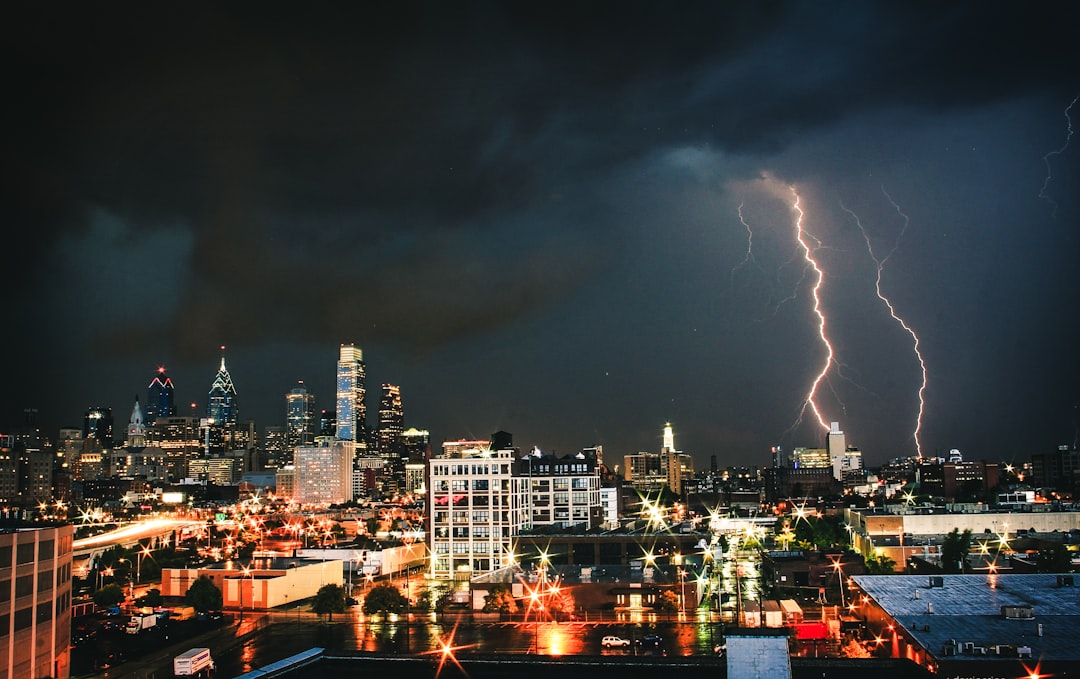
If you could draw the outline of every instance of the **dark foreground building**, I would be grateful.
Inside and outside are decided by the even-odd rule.
[[[360,653],[353,654],[329,653],[320,648],[311,650],[243,675],[238,679],[258,679],[273,677],[284,679],[322,679],[341,676],[392,676],[396,679],[504,679],[511,676],[515,679],[550,679],[558,676],[597,679],[656,679],[659,675],[669,679],[726,679],[729,674],[725,658],[677,657],[576,656],[569,657],[465,655],[458,657],[436,653],[418,657],[391,656]],[[791,679],[928,679],[934,676],[906,659],[807,659],[791,658]]]

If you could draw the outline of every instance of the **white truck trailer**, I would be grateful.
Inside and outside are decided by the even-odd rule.
[[[192,648],[179,655],[174,658],[174,675],[178,677],[185,676],[197,676],[205,673],[208,676],[215,668],[213,660],[209,648]]]
[[[157,625],[158,619],[158,615],[154,613],[140,613],[132,616],[124,630],[129,634],[138,634]]]

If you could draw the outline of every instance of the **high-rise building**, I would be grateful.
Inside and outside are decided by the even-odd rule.
[[[112,409],[107,407],[92,407],[86,410],[84,417],[83,440],[94,439],[105,449],[113,447],[113,422]]]
[[[411,427],[402,433],[402,438],[407,459],[409,463],[426,463],[431,454],[430,445],[430,433],[426,430],[421,430]]]
[[[335,436],[337,428],[336,419],[336,410],[331,409],[329,410],[323,409],[319,417],[318,436]]]
[[[401,395],[399,386],[390,384],[382,384],[382,394],[380,399],[379,416],[379,455],[388,461],[403,464],[405,455],[403,438],[404,426],[404,419]]]
[[[314,446],[299,446],[294,450],[293,499],[300,503],[324,505],[345,503],[352,500],[353,467],[354,445],[352,441],[325,437],[317,437]]]
[[[683,481],[693,477],[694,470],[693,461],[691,456],[675,449],[673,428],[670,422],[665,424],[663,432],[663,446],[661,452],[661,470],[666,478],[666,484],[673,493],[680,496],[683,494]]]
[[[219,369],[209,390],[206,416],[213,424],[224,427],[235,425],[238,420],[237,391],[225,364],[224,352],[221,358]]]
[[[188,467],[190,462],[200,457],[203,446],[203,441],[200,435],[200,419],[193,416],[175,416],[171,417],[160,417],[150,426],[146,428],[147,443],[158,447],[164,452],[168,471],[168,478],[174,483],[190,476]]]
[[[844,433],[840,430],[838,422],[832,422],[830,430],[826,437],[826,448],[833,471],[834,477],[838,480],[842,479],[845,459],[845,451],[847,450],[846,441]]]
[[[262,441],[263,461],[263,468],[267,470],[275,470],[287,465],[291,465],[293,460],[292,447],[287,445],[286,436],[286,428],[282,426],[269,425],[264,428]]]
[[[287,425],[286,446],[291,449],[301,445],[313,446],[317,431],[315,400],[315,395],[307,391],[301,379],[297,386],[286,395],[286,419]]]
[[[66,679],[71,675],[72,552],[74,527],[68,524],[51,527],[8,520],[0,521],[0,572],[0,617],[6,624],[0,625],[0,646],[8,651],[0,655],[0,676],[13,678],[26,677],[50,677]]]
[[[159,367],[148,387],[147,401],[144,415],[146,423],[151,424],[159,417],[171,417],[176,415],[174,386],[164,367]]]
[[[358,450],[366,449],[367,438],[365,392],[365,370],[362,351],[351,343],[341,345],[337,367],[336,420],[336,438],[343,440],[354,441]]]

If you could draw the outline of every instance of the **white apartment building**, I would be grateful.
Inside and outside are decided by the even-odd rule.
[[[523,531],[545,527],[564,528],[579,525],[599,527],[604,521],[597,454],[590,449],[565,457],[546,455],[535,449],[523,458],[515,448],[493,449],[469,445],[444,446],[444,456],[428,461],[428,482],[429,530],[431,549],[431,576],[436,579],[466,579],[492,572],[515,563],[515,539]]]
[[[450,457],[432,458],[428,463],[429,528],[431,561],[430,574],[435,579],[466,579],[510,565],[513,560],[513,540],[525,523],[526,485],[514,476],[515,451],[460,447],[449,452]]]

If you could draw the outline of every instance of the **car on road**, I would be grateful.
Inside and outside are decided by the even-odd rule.
[[[622,647],[629,647],[631,642],[627,639],[612,635],[604,636],[601,642],[601,646],[605,648]]]
[[[637,642],[639,646],[646,647],[660,647],[662,643],[662,637],[654,634],[652,635],[646,635],[639,638]]]

